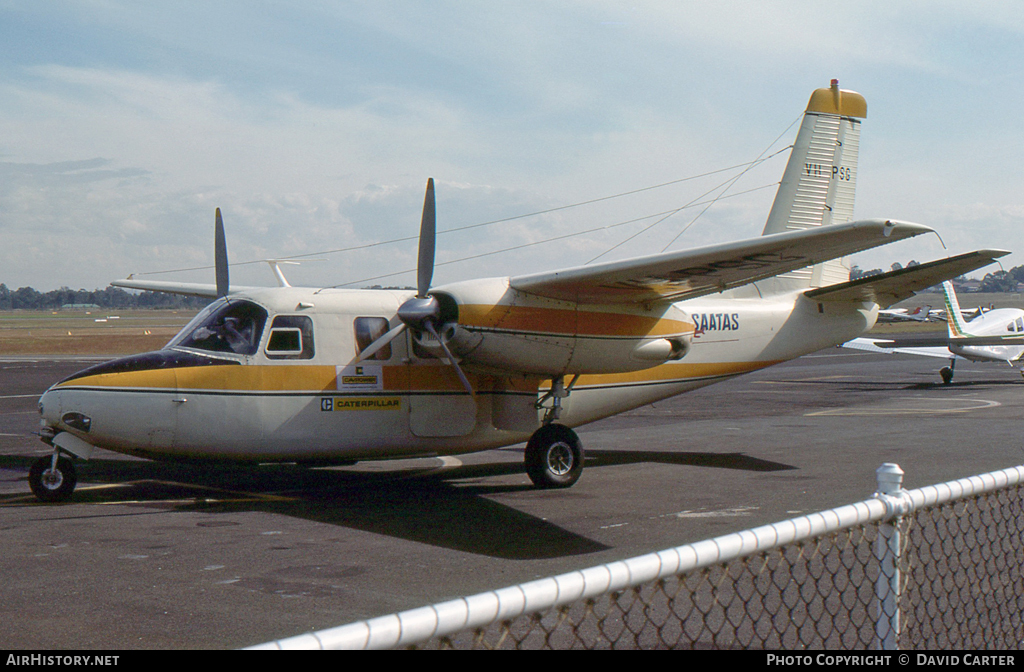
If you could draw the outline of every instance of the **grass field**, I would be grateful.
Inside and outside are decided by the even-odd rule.
[[[94,309],[90,311],[0,311],[0,356],[21,355],[123,355],[156,350],[162,347],[195,315],[195,311],[181,310],[144,310],[108,311]]]

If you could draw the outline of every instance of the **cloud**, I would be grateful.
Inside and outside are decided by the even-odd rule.
[[[301,5],[219,3],[189,8],[111,3],[76,4],[61,14],[42,4],[0,9],[0,69],[0,189],[1,281],[46,289],[65,284],[91,288],[128,273],[210,264],[213,208],[224,209],[232,260],[246,261],[356,247],[288,272],[311,284],[340,284],[415,265],[415,243],[368,244],[416,236],[425,178],[438,180],[439,228],[462,229],[439,238],[439,262],[476,257],[438,268],[438,281],[583,264],[634,235],[653,220],[642,218],[679,207],[716,185],[719,177],[485,227],[466,227],[632,190],[752,160],[798,116],[811,90],[834,76],[868,96],[857,216],[899,217],[940,227],[948,244],[1020,248],[1020,234],[984,222],[1012,224],[1021,204],[1014,165],[1022,134],[1017,119],[1022,21],[1014,3],[867,3],[855,8],[797,2],[767,7],[760,3],[520,3],[480,9],[475,3],[324,3]],[[676,248],[758,235],[773,196],[770,189],[720,201],[679,237]],[[688,208],[602,258],[658,252],[700,211]],[[729,195],[779,180],[783,156],[744,177]],[[271,280],[266,268],[254,263],[235,274],[251,285]]]

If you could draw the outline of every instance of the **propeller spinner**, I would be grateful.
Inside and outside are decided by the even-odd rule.
[[[446,360],[455,370],[464,387],[470,395],[476,396],[471,384],[438,332],[437,328],[441,315],[441,306],[437,299],[429,294],[430,285],[432,280],[435,252],[436,230],[435,192],[433,178],[429,178],[425,194],[419,241],[417,276],[417,295],[405,301],[398,309],[397,315],[402,323],[389,331],[361,352],[355,361],[362,361],[372,356],[408,328],[421,332],[427,332],[435,339],[445,355]]]

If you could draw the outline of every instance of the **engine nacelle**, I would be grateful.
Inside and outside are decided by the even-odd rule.
[[[564,374],[607,374],[641,370],[683,358],[689,350],[693,325],[687,314],[670,304],[644,305],[584,305],[526,294],[510,288],[506,279],[447,286],[433,294],[442,305],[445,320],[438,332],[451,352],[465,364],[477,370],[550,376]],[[416,349],[436,357],[444,355],[431,334],[416,333]]]

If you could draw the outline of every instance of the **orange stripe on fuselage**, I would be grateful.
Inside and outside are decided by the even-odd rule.
[[[684,321],[626,313],[526,306],[494,305],[460,305],[459,310],[459,323],[464,327],[501,330],[585,336],[611,336],[632,337],[677,335],[694,331],[693,324]]]

